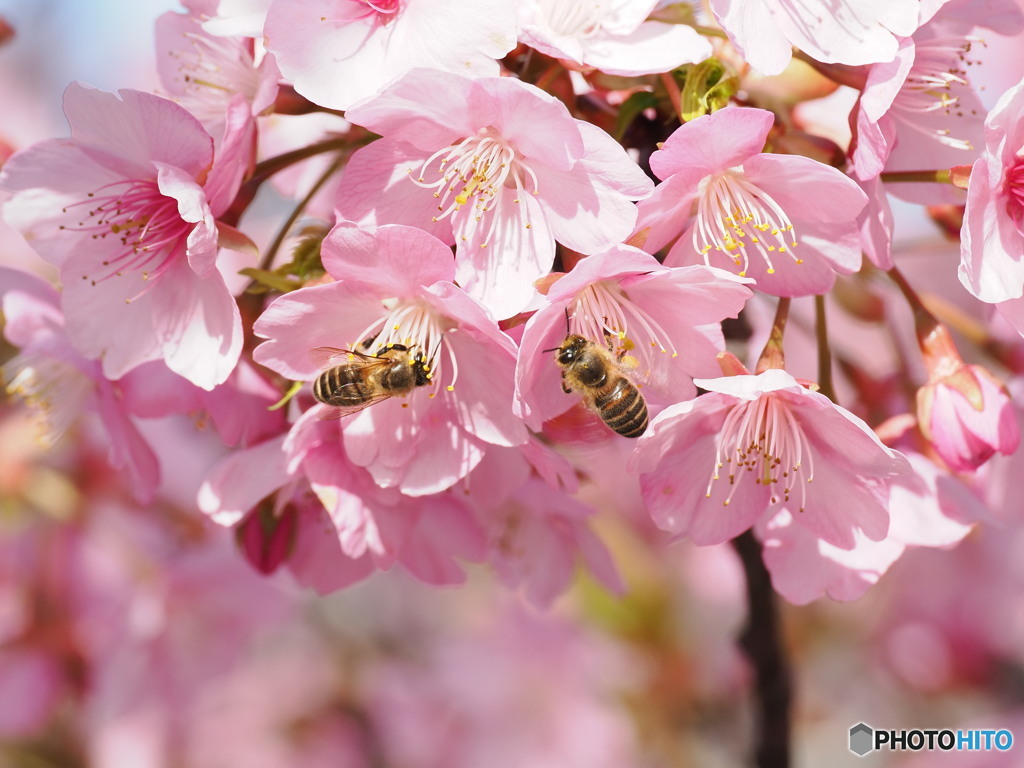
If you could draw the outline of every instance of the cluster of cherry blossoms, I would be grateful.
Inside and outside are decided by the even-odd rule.
[[[967,14],[967,2],[902,2],[840,8],[823,19],[786,4],[711,5],[711,15],[653,3],[481,2],[270,2],[251,14],[197,0],[157,21],[160,92],[103,92],[72,82],[63,99],[71,137],[41,141],[17,152],[3,165],[4,217],[58,273],[59,290],[26,274],[4,273],[5,334],[19,354],[4,367],[8,391],[39,411],[45,440],[52,443],[84,409],[97,412],[109,437],[111,465],[123,469],[138,502],[151,500],[160,470],[136,420],[182,412],[205,413],[232,450],[212,469],[199,495],[199,507],[221,524],[241,527],[246,554],[266,572],[282,566],[324,593],[398,563],[430,584],[461,581],[461,561],[490,562],[502,579],[544,603],[564,589],[579,558],[608,586],[619,588],[614,566],[574,495],[589,469],[559,448],[579,442],[606,451],[622,440],[606,427],[609,395],[552,354],[569,334],[583,338],[611,381],[640,393],[651,421],[616,475],[638,477],[642,505],[662,529],[704,545],[728,540],[752,526],[765,543],[778,590],[797,601],[825,593],[854,598],[892,562],[895,549],[929,538],[925,531],[904,530],[894,490],[922,480],[908,457],[919,455],[955,482],[966,484],[994,453],[1013,454],[1019,439],[1009,397],[996,373],[964,361],[948,331],[899,275],[915,311],[927,381],[907,380],[917,397],[837,397],[830,379],[829,338],[822,324],[818,383],[788,374],[781,343],[791,300],[828,294],[842,276],[895,267],[886,189],[925,203],[955,198],[955,187],[908,182],[908,169],[971,171],[959,271],[964,287],[1022,331],[1022,86],[1009,90],[986,120],[963,67],[977,25],[1004,32],[1023,23],[1013,7],[987,3],[985,19]],[[859,87],[848,154],[816,144],[757,91],[757,76],[781,72],[794,45],[821,73]],[[282,188],[300,200],[273,244],[260,249],[246,233],[249,207],[262,183],[302,161],[319,171]],[[776,318],[766,352],[722,331],[722,320],[748,316],[745,304],[778,296]],[[345,376],[363,379],[354,407],[341,411],[306,388],[328,368],[326,347]],[[292,151],[267,156],[302,113],[330,118],[313,143],[295,129]],[[405,364],[427,373],[412,387],[388,389],[380,371]],[[885,443],[877,432],[883,421],[913,412],[917,420]],[[947,516],[936,493],[918,500],[935,517]]]
[[[18,147],[1,166],[2,218],[50,269],[0,268],[7,419],[27,412],[47,450],[73,439],[86,445],[72,475],[82,502],[66,545],[83,593],[131,580],[126,572],[99,579],[86,566],[111,544],[97,533],[106,520],[132,526],[136,546],[162,562],[168,487],[189,489],[174,502],[175,571],[238,581],[240,594],[254,575],[224,564],[221,554],[325,595],[397,566],[428,585],[460,584],[482,563],[507,587],[543,609],[571,587],[578,566],[611,593],[629,592],[618,561],[617,534],[673,559],[672,538],[707,548],[753,532],[776,591],[792,603],[860,598],[911,547],[952,548],[978,528],[1022,524],[1008,480],[1018,461],[1024,366],[1024,79],[986,108],[972,80],[983,37],[1024,32],[1024,11],[1012,0],[711,0],[705,4],[630,0],[185,0],[156,22],[157,89],[105,92],[74,81],[62,100],[71,135]],[[0,662],[50,682],[34,701],[44,714],[69,682],[58,673],[79,650],[33,641],[51,631],[30,616],[0,639]],[[933,221],[949,247],[908,257],[898,215],[910,202]],[[88,627],[85,657],[96,667],[118,663],[86,596],[75,595],[74,622]],[[272,600],[220,638],[210,656],[229,652],[233,634],[279,620],[288,610]],[[27,526],[23,574],[41,571],[42,550],[66,537]],[[385,669],[379,691],[380,708],[414,705]],[[207,520],[233,530],[234,551],[205,528]],[[95,510],[87,503],[89,483],[105,488]],[[487,762],[467,750],[452,765]]]

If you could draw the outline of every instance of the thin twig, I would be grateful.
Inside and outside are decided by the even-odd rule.
[[[832,365],[832,359],[828,337],[825,299],[824,295],[815,295],[815,332],[817,344],[818,370],[818,382],[821,393],[831,400],[836,400],[833,378]]]
[[[291,212],[278,231],[274,239],[263,256],[260,263],[259,268],[265,270],[270,268],[276,255],[292,227],[302,213],[307,207],[313,198],[322,188],[329,178],[337,172],[347,157],[347,153],[341,153],[318,179],[310,190]]]
[[[881,181],[888,183],[921,182],[929,182],[953,184],[950,169],[941,169],[939,170],[907,171],[897,171],[883,172],[880,176]]]

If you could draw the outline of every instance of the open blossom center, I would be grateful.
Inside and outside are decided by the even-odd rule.
[[[752,248],[767,263],[767,273],[772,275],[775,271],[772,254],[784,254],[799,264],[803,262],[790,251],[797,246],[794,228],[784,210],[772,197],[746,178],[741,168],[733,168],[702,179],[693,238],[694,245],[704,256],[705,262],[709,264],[708,253],[713,250],[722,252],[729,256],[740,270],[739,275],[745,277],[749,267],[749,252]]]
[[[2,377],[7,394],[21,400],[34,411],[37,418],[38,436],[39,442],[46,448],[52,447],[82,411],[94,388],[94,383],[71,364],[44,355],[23,351],[3,366]]]
[[[547,25],[551,31],[560,36],[579,38],[590,37],[600,29],[600,22],[610,9],[610,0],[595,2],[591,0],[549,0],[540,3]]]
[[[403,346],[425,362],[427,377],[435,386],[429,397],[434,397],[438,387],[444,382],[447,391],[453,391],[458,375],[458,367],[454,352],[446,334],[451,332],[452,323],[427,303],[417,299],[407,300],[385,300],[388,313],[368,326],[347,348],[377,355],[396,345]],[[447,368],[451,371],[445,379]]]
[[[483,248],[487,246],[499,218],[499,206],[511,204],[518,207],[521,223],[526,228],[530,228],[525,206],[521,205],[521,196],[528,193],[535,195],[539,193],[537,177],[512,146],[489,128],[477,134],[436,152],[425,161],[418,175],[412,179],[419,186],[435,190],[434,195],[438,200],[436,222],[468,208],[470,227],[474,228],[488,220],[486,233],[480,241]],[[514,190],[514,194],[509,201],[503,193],[505,189]]]
[[[96,273],[82,275],[82,279],[95,283],[132,271],[140,272],[144,281],[159,276],[171,265],[176,254],[184,251],[182,245],[192,227],[179,216],[177,201],[160,193],[156,180],[136,180],[115,181],[89,194],[87,199],[63,208],[65,213],[82,212],[82,218],[72,225],[62,225],[60,229],[85,233],[95,240],[109,241],[112,255],[102,261]]]
[[[606,342],[614,352],[618,360],[628,369],[634,369],[639,378],[646,379],[650,377],[657,355],[669,355],[673,358],[679,356],[667,333],[656,320],[628,296],[627,292],[619,285],[610,281],[599,281],[588,286],[578,294],[570,311],[570,332],[601,343]]]
[[[349,0],[344,3],[344,8],[340,17],[347,21],[370,19],[371,18],[379,25],[389,24],[401,10],[402,0]]]
[[[1004,184],[1004,193],[1006,197],[1006,211],[1015,224],[1019,232],[1024,235],[1024,157],[1018,155],[1013,166],[1007,171]]]
[[[750,482],[763,485],[771,490],[771,503],[790,500],[791,495],[799,485],[800,499],[800,512],[804,510],[806,499],[806,484],[813,480],[813,455],[803,430],[794,417],[788,404],[772,393],[766,393],[756,400],[737,404],[728,413],[719,436],[713,472],[708,484],[706,496],[710,499],[713,483],[726,477],[731,487],[724,504],[729,505],[740,482]]]
[[[255,96],[259,86],[259,75],[254,67],[252,57],[234,39],[187,33],[182,36],[187,45],[183,50],[173,50],[168,54],[178,62],[178,71],[183,83],[189,110],[201,120],[222,119],[226,103],[235,93],[241,93],[251,100]]]
[[[973,149],[970,141],[956,137],[945,122],[941,128],[936,128],[929,123],[921,124],[919,117],[939,113],[949,117],[965,117],[957,90],[970,87],[966,67],[981,63],[968,58],[972,45],[978,38],[963,38],[938,38],[920,42],[915,47],[915,59],[904,85],[893,101],[892,112],[905,126],[945,145],[959,149],[969,150]]]

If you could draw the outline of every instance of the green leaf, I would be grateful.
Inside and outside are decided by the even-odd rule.
[[[676,75],[682,74],[680,106],[680,118],[685,122],[715,111],[725,106],[738,89],[739,84],[736,78],[728,75],[725,66],[713,57],[697,64],[685,66],[676,71]]]

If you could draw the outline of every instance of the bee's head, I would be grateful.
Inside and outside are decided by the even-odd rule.
[[[584,350],[588,343],[586,339],[580,336],[570,333],[556,350],[556,361],[563,366],[568,366],[572,364],[577,360]]]
[[[425,386],[432,382],[432,372],[430,364],[422,352],[418,352],[412,360],[411,363],[415,372],[415,380],[416,386]]]

